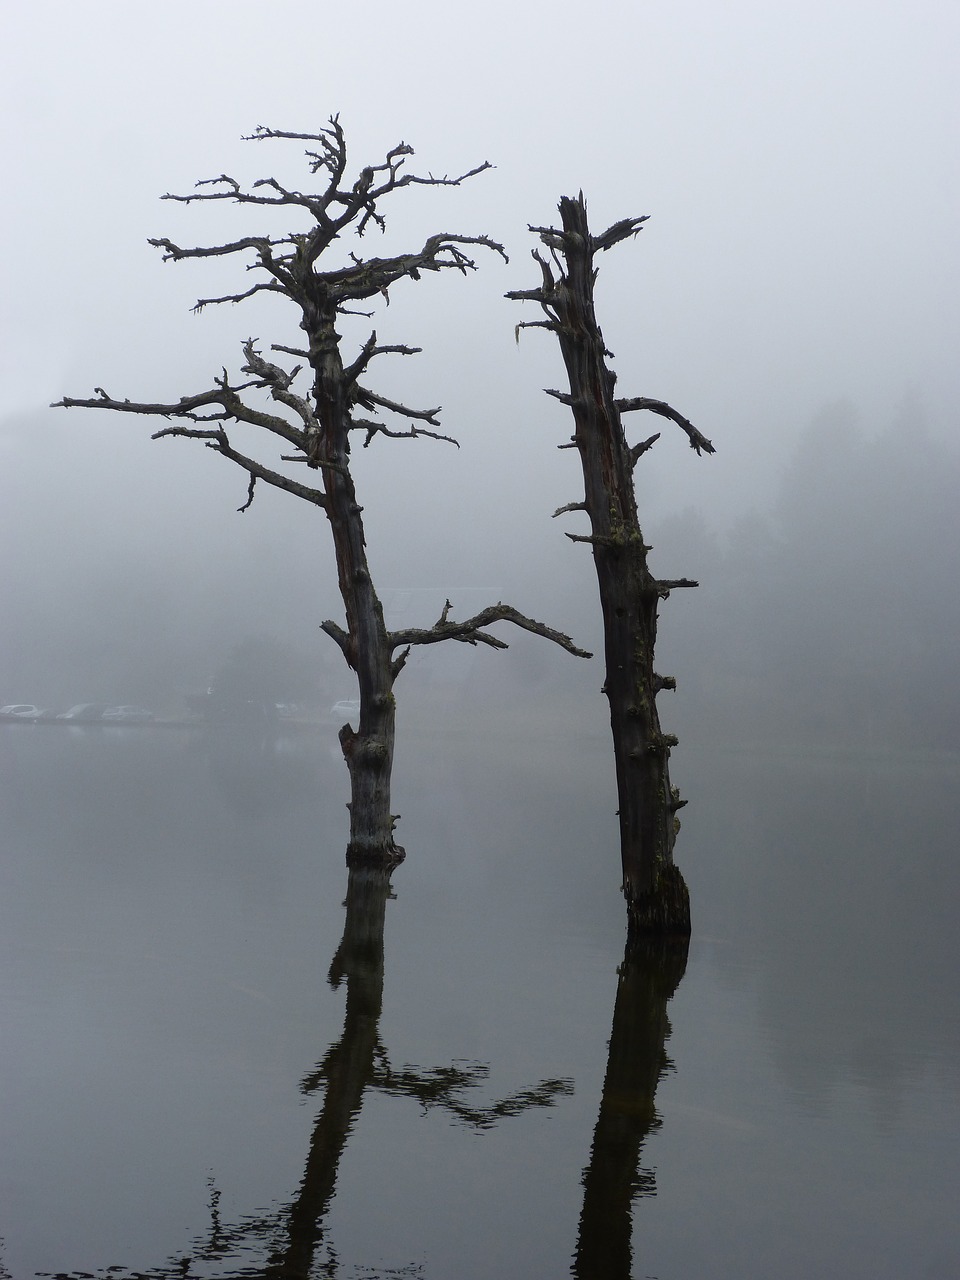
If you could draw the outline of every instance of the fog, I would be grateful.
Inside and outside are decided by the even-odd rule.
[[[596,231],[625,215],[651,214],[640,236],[600,260],[599,313],[623,394],[667,398],[716,443],[716,457],[699,458],[669,429],[637,470],[642,516],[661,572],[701,577],[704,587],[664,609],[664,643],[682,684],[675,714],[692,726],[708,712],[737,731],[743,687],[719,678],[723,644],[768,673],[788,714],[807,699],[822,647],[836,641],[868,580],[878,643],[865,664],[894,678],[905,655],[935,702],[956,566],[949,527],[958,327],[953,55],[960,19],[943,5],[785,4],[594,5],[587,38],[557,6],[492,4],[470,17],[436,4],[344,6],[219,4],[166,6],[161,23],[121,3],[70,7],[40,2],[9,18],[1,89],[7,132],[0,446],[3,540],[0,694],[5,702],[148,698],[171,707],[245,638],[276,638],[319,666],[323,697],[350,693],[316,626],[340,611],[325,520],[287,495],[262,492],[244,515],[245,477],[191,441],[149,441],[151,422],[46,408],[64,394],[171,399],[206,388],[221,368],[239,369],[241,340],[296,341],[296,316],[273,298],[189,314],[195,298],[238,288],[237,262],[162,263],[148,235],[207,245],[266,225],[259,212],[158,202],[220,172],[306,184],[300,144],[241,142],[259,123],[309,132],[338,111],[358,169],[403,138],[416,148],[416,171],[457,174],[488,158],[496,167],[455,190],[400,191],[387,203],[388,234],[343,247],[379,254],[418,246],[435,230],[491,235],[505,244],[511,262],[482,254],[475,274],[406,282],[374,316],[344,327],[345,341],[362,341],[375,323],[380,340],[423,347],[415,359],[382,358],[368,381],[413,405],[443,405],[443,425],[461,444],[379,441],[354,456],[374,570],[383,594],[421,588],[423,602],[507,600],[596,646],[595,592],[587,550],[568,543],[550,512],[579,495],[576,456],[554,448],[570,435],[568,413],[540,390],[561,384],[562,367],[549,334],[513,330],[533,313],[501,295],[537,283],[527,225],[553,222],[558,197],[584,189]],[[567,679],[595,692],[601,676],[553,653],[542,659],[559,687]],[[511,655],[480,654],[494,684],[507,680]],[[782,605],[790,599],[800,621],[787,628]],[[845,428],[825,426],[842,401]]]
[[[581,514],[550,515],[583,494],[569,410],[542,392],[565,380],[553,335],[514,327],[539,313],[503,295],[539,283],[530,227],[555,222],[558,198],[584,191],[595,233],[623,217],[650,215],[638,237],[599,257],[598,313],[622,395],[664,398],[716,445],[699,458],[672,423],[627,417],[630,443],[663,430],[636,470],[640,517],[655,573],[700,581],[662,605],[657,670],[679,682],[659,703],[686,809],[676,851],[694,903],[690,968],[641,1051],[651,1078],[626,1103],[640,1154],[624,1175],[635,1256],[622,1275],[956,1275],[957,935],[954,925],[960,694],[956,350],[960,349],[956,68],[960,12],[934,0],[559,5],[323,4],[35,2],[7,15],[2,65],[5,272],[0,317],[0,704],[140,703],[175,721],[212,682],[317,711],[267,733],[0,725],[3,1152],[0,1275],[69,1274],[178,1274],[203,1233],[277,1214],[297,1192],[321,1099],[301,1089],[345,1035],[342,992],[323,982],[342,927],[348,781],[329,708],[356,687],[322,620],[343,618],[324,513],[262,484],[247,512],[247,475],[195,441],[150,439],[156,420],[48,406],[65,396],[171,401],[239,373],[243,340],[299,345],[298,315],[271,296],[191,314],[195,300],[248,287],[240,259],[164,263],[148,236],[192,246],[304,228],[269,211],[160,201],[221,173],[309,188],[301,144],[243,142],[258,125],[312,133],[338,112],[356,171],[405,140],[414,172],[457,175],[487,160],[496,166],[457,188],[407,188],[382,203],[388,229],[335,247],[377,257],[419,248],[433,232],[492,236],[510,257],[478,252],[476,273],[425,274],[341,325],[346,353],[369,337],[423,350],[374,362],[368,384],[413,407],[440,406],[445,441],[377,439],[351,456],[374,578],[391,625],[432,625],[448,596],[458,617],[501,599],[601,651],[598,593]],[[440,644],[415,650],[401,676],[394,794],[407,854],[387,908],[380,1065],[469,1063],[495,1100],[555,1078],[574,1092],[483,1133],[462,1133],[446,1114],[368,1089],[318,1232],[324,1273],[557,1276],[569,1270],[617,1017],[623,940],[614,777],[600,657],[580,661],[533,636],[500,628],[508,651]]]

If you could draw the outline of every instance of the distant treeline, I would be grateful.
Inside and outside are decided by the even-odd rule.
[[[902,408],[892,424],[875,435],[865,430],[850,407],[840,404],[825,409],[802,435],[768,515],[750,511],[735,522],[726,539],[719,539],[691,509],[650,530],[660,573],[681,569],[700,580],[701,588],[662,609],[662,667],[681,676],[676,708],[681,733],[860,743],[870,746],[960,748],[960,556],[956,494],[960,491],[960,450],[928,427],[919,408]]]

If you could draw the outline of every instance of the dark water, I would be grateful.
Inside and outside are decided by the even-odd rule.
[[[387,901],[361,886],[345,933],[346,776],[331,734],[243,740],[170,731],[11,726],[0,729],[0,1274],[241,1276],[616,1277],[957,1277],[960,1273],[960,1068],[957,756],[822,755],[680,748],[675,770],[689,799],[678,853],[695,901],[695,935],[688,955],[643,956],[625,969],[609,745],[595,725],[564,737],[516,731],[500,740],[451,728],[402,738],[396,799],[407,856]]]

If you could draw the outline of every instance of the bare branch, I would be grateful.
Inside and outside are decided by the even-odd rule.
[[[573,396],[569,393],[554,389],[548,388],[544,388],[544,393],[556,399],[561,403],[571,407],[574,403]]]
[[[230,418],[260,426],[288,440],[302,450],[306,449],[306,434],[281,418],[255,410],[241,401],[237,391],[246,387],[263,385],[262,382],[242,384],[241,388],[230,388],[225,373],[214,390],[190,397],[184,397],[176,403],[148,403],[113,399],[101,388],[96,388],[98,398],[90,399],[65,398],[51,407],[71,407],[97,408],[141,415],[183,419],[194,422],[215,421]],[[319,491],[300,484],[268,468],[234,449],[222,428],[213,429],[175,425],[154,433],[154,440],[172,435],[200,439],[245,469],[248,474],[322,507],[326,505],[325,495]],[[223,410],[221,414],[201,415],[198,410],[219,404]]]
[[[304,448],[308,448],[310,438],[318,432],[319,426],[316,416],[307,400],[288,390],[302,367],[298,366],[291,371],[287,371],[266,360],[254,346],[255,339],[248,339],[244,344],[243,349],[246,362],[242,371],[256,374],[269,389],[272,398],[292,409],[303,422],[304,431],[293,428],[282,419],[260,414],[244,417],[248,421],[255,420],[257,424],[265,426]],[[282,424],[283,429],[278,430],[272,423]]]
[[[339,115],[330,118],[330,127],[317,134],[279,130],[260,125],[256,127],[254,133],[243,137],[242,141],[262,141],[272,139],[298,140],[319,143],[329,150],[331,146],[327,135],[338,136],[342,140],[342,130],[339,125]],[[319,167],[319,163],[314,166],[314,171]]]
[[[421,271],[439,271],[451,268],[464,272],[477,269],[474,261],[460,246],[473,246],[487,248],[507,259],[504,247],[487,236],[468,236],[439,234],[430,237],[419,252],[384,259],[370,258],[338,271],[325,273],[322,278],[332,296],[338,299],[358,300],[382,294],[395,282],[404,278],[419,280]]]
[[[253,249],[259,254],[270,254],[270,248],[287,241],[271,239],[267,237],[246,237],[237,241],[215,246],[183,248],[164,238],[149,238],[147,244],[164,250],[163,261],[172,260],[178,261],[186,258],[223,256],[229,255],[249,249]],[[235,199],[233,193],[223,193],[223,198]],[[163,199],[177,199],[178,197],[164,196]]]
[[[409,644],[393,659],[390,666],[392,679],[395,681],[400,672],[404,667],[411,651]]]
[[[591,251],[605,251],[623,240],[637,235],[641,229],[643,223],[649,219],[649,215],[644,215],[639,217],[624,219],[614,224],[598,236],[591,236]]]
[[[567,504],[556,509],[553,513],[552,518],[556,518],[562,514],[579,511],[587,511],[588,509],[585,502],[581,501],[575,501]]]
[[[552,321],[522,321],[515,325],[515,337],[518,346],[519,344],[519,337],[522,330],[530,328],[542,328],[551,331],[556,331],[558,326],[556,322]],[[511,297],[508,293],[505,297]]]
[[[355,383],[357,379],[365,370],[373,358],[378,355],[392,353],[407,355],[420,354],[422,348],[397,345],[377,346],[376,341],[376,331],[374,331],[364,345],[356,360],[344,369],[344,380],[347,385]]]
[[[256,365],[257,354],[245,344],[244,353],[249,359],[244,371],[258,374],[255,380],[231,386],[227,374],[215,379],[215,388],[194,396],[183,397],[176,403],[147,403],[113,399],[101,388],[95,388],[98,399],[65,398],[54,407],[106,408],[115,411],[172,418],[185,418],[194,421],[214,421],[232,419],[261,427],[279,436],[303,451],[307,449],[311,431],[315,429],[315,420],[305,401],[278,386],[276,398],[287,404],[302,416],[306,430],[301,430],[285,419],[248,406],[240,397],[239,392],[252,388],[272,387],[272,369],[281,382],[290,376],[267,362]],[[219,405],[223,412],[203,416],[198,410]]]
[[[116,400],[110,396],[100,387],[94,389],[97,393],[97,399],[82,399],[66,397],[50,406],[69,408],[77,407],[86,408],[103,408],[121,412],[168,417],[195,417],[195,410],[214,404],[221,404],[224,393],[223,389],[212,390],[190,397],[182,397],[176,404],[132,402],[128,399]]]
[[[449,621],[449,603],[448,601],[440,620],[430,629],[410,629],[388,633],[388,644],[392,647],[435,644],[450,639],[472,644],[483,643],[495,648],[507,648],[507,644],[498,638],[485,633],[483,629],[498,621],[507,621],[525,630],[549,640],[573,655],[586,658],[592,655],[574,645],[568,636],[522,614],[510,606],[500,603],[489,607],[461,623]]]
[[[282,206],[292,204],[308,208],[319,217],[322,211],[321,205],[314,208],[314,199],[297,192],[288,192],[272,179],[261,179],[252,184],[254,188],[264,185],[269,185],[275,188],[279,194],[273,196],[261,195],[243,191],[238,184],[228,190],[218,191],[198,191],[185,195],[166,193],[159,198],[189,205],[193,203],[229,200],[239,204],[248,204],[264,206]],[[214,185],[223,182],[234,183],[233,179],[224,176],[220,178],[201,180],[196,183],[196,187]]]
[[[209,429],[191,428],[177,425],[167,427],[151,434],[151,439],[155,440],[175,435],[182,437],[207,441],[218,442],[223,434],[222,428]]]
[[[331,620],[326,620],[321,624],[320,629],[334,640],[340,648],[349,663],[353,665],[351,661],[351,644],[348,632]]]
[[[198,314],[207,306],[228,303],[239,303],[258,293],[266,291],[275,292],[286,294],[287,290],[280,284],[275,282],[260,282],[243,292],[216,297],[199,299],[191,310]]]
[[[628,461],[631,468],[635,467],[636,463],[643,454],[650,449],[653,445],[660,437],[661,433],[658,432],[629,449],[628,456]]]
[[[532,255],[541,267],[545,291],[549,294],[569,282],[564,263],[579,257],[590,268],[595,251],[607,249],[638,232],[642,223],[648,220],[648,215],[622,220],[597,237],[591,236],[587,228],[582,190],[577,201],[562,199],[558,207],[564,224],[563,228],[529,225],[529,230],[538,235],[542,243],[548,248],[558,279],[555,280],[548,264],[537,249],[532,250]],[[569,208],[575,205],[583,210],[583,218],[578,222],[569,218]]]
[[[439,618],[435,626],[442,626],[446,624],[452,606],[451,601],[447,597]]]
[[[376,203],[389,192],[408,185],[455,186],[493,166],[485,162],[455,177],[401,173],[407,157],[413,154],[413,148],[402,142],[388,151],[382,163],[365,167],[349,188],[342,185],[347,163],[347,148],[338,117],[333,116],[326,128],[315,134],[281,130],[260,126],[244,140],[263,141],[276,139],[305,141],[314,145],[306,151],[311,173],[327,172],[328,181],[325,191],[311,194],[289,189],[272,177],[256,180],[249,191],[244,191],[236,180],[226,175],[200,182],[194,192],[184,196],[168,194],[163,198],[186,204],[199,201],[232,200],[237,203],[270,206],[298,206],[309,210],[318,224],[310,235],[302,238],[301,247],[304,262],[310,266],[342,229],[354,223],[357,235],[362,235],[371,221],[382,230],[386,222]]]
[[[413,423],[408,431],[400,431],[389,429],[385,425],[367,420],[358,420],[352,423],[352,428],[363,428],[367,431],[363,444],[364,449],[368,446],[376,435],[383,435],[391,438],[398,439],[426,437],[440,441],[450,443],[459,449],[459,443],[455,438],[417,427]]]
[[[222,429],[212,431],[186,427],[179,425],[171,425],[153,434],[152,438],[157,439],[174,436],[203,439],[208,447],[220,453],[248,472],[249,476],[290,493],[323,509],[327,508],[327,499],[323,492],[301,484],[273,470],[235,449]],[[245,510],[252,500],[252,494],[245,506],[239,510]]]
[[[674,421],[687,435],[691,445],[698,455],[702,452],[715,453],[715,449],[711,442],[677,411],[665,402],[647,397],[637,397],[629,399],[615,400],[615,406],[621,413],[639,410],[647,410]]]
[[[247,499],[245,503],[237,509],[238,513],[243,513],[250,508],[253,502],[255,491],[256,480],[257,478],[254,474],[250,474]]]
[[[427,422],[434,426],[440,425],[435,416],[441,412],[441,406],[425,410],[415,410],[361,387],[356,386],[356,395],[358,403],[373,411],[378,407],[385,408],[397,414]]]
[[[548,226],[539,226],[532,224],[528,224],[529,231],[538,235],[543,242],[553,251],[562,252],[568,239],[567,233],[559,229]],[[538,251],[532,250],[533,256],[540,258]],[[582,243],[581,237],[577,243]]]
[[[287,441],[302,451],[307,451],[311,434],[311,429],[301,430],[283,418],[254,408],[241,401],[238,395],[225,394],[221,402],[229,418],[262,428]]]

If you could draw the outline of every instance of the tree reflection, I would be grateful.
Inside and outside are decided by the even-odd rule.
[[[448,1066],[424,1068],[409,1064],[394,1070],[379,1035],[384,983],[384,932],[386,904],[391,895],[390,872],[362,865],[349,871],[344,932],[329,969],[328,980],[334,989],[346,982],[346,1007],[342,1034],[299,1086],[305,1096],[323,1091],[323,1102],[313,1130],[300,1189],[291,1203],[246,1216],[231,1224],[221,1221],[219,1189],[210,1180],[209,1229],[185,1252],[148,1271],[128,1271],[115,1265],[97,1272],[57,1273],[53,1280],[109,1275],[114,1280],[188,1280],[206,1275],[247,1277],[251,1280],[305,1280],[312,1275],[336,1276],[340,1259],[327,1238],[326,1217],[335,1190],[339,1163],[368,1088],[415,1099],[424,1109],[440,1107],[458,1123],[481,1131],[532,1108],[551,1106],[556,1098],[574,1092],[570,1079],[549,1079],[483,1106],[470,1104],[466,1095],[489,1077],[489,1066],[481,1062],[456,1061]],[[420,1267],[413,1265],[379,1271],[382,1276],[420,1274]]]
[[[666,1009],[686,970],[688,939],[673,940],[644,939],[629,945],[620,968],[605,1080],[589,1163],[582,1176],[584,1196],[572,1273],[576,1280],[630,1280],[632,1253],[632,1205],[636,1198],[657,1194],[653,1169],[641,1167],[640,1161],[646,1137],[661,1126],[653,1103],[658,1083],[672,1065],[664,1049],[671,1030]]]
[[[313,1132],[300,1192],[288,1210],[285,1248],[274,1253],[263,1275],[271,1277],[307,1277],[324,1233],[324,1219],[335,1188],[338,1165],[350,1131],[361,1107],[364,1090],[372,1083],[376,1061],[382,1052],[378,1032],[384,984],[384,931],[386,903],[390,894],[390,874],[371,868],[356,868],[349,873],[344,934],[329,969],[328,982],[336,989],[345,979],[347,986],[344,1026],[340,1040],[333,1044],[315,1070],[301,1083],[301,1091],[309,1095],[325,1085],[324,1102]]]

